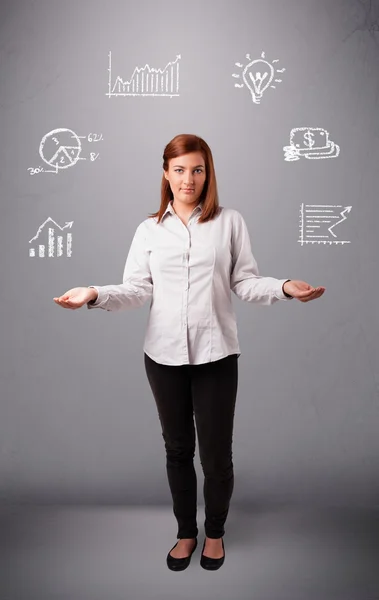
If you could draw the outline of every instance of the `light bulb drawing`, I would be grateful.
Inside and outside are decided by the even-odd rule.
[[[263,51],[260,58],[251,61],[251,55],[247,54],[245,55],[249,62],[245,66],[240,63],[235,63],[235,65],[243,69],[242,74],[234,73],[232,75],[233,77],[238,78],[242,76],[244,83],[235,83],[235,87],[240,88],[244,87],[245,84],[251,92],[252,100],[255,104],[260,104],[263,92],[269,87],[276,89],[276,85],[271,85],[273,79],[275,83],[282,82],[282,79],[277,79],[274,64],[280,61],[276,59],[271,63],[265,60],[265,52]],[[279,73],[283,73],[286,69],[284,68],[276,70]]]

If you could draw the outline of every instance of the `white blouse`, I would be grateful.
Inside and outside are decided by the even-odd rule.
[[[151,302],[143,349],[155,362],[167,365],[199,364],[215,361],[235,353],[241,355],[238,339],[236,319],[231,297],[231,290],[242,300],[270,306],[279,300],[288,300],[281,287],[288,280],[260,276],[251,248],[248,230],[242,215],[235,209],[220,207],[217,216],[208,222],[197,223],[202,210],[202,202],[195,207],[186,226],[176,214],[170,201],[160,225],[155,218],[146,218],[137,228],[126,261],[122,284],[115,285],[93,286],[98,292],[97,301],[86,304],[89,309],[100,308],[110,311],[116,311],[141,307],[149,298]]]

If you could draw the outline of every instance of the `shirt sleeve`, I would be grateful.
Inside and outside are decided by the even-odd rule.
[[[280,300],[290,300],[293,298],[286,297],[282,289],[283,284],[289,279],[278,279],[271,277],[260,276],[259,273],[257,263],[252,253],[249,234],[246,224],[242,216],[238,211],[234,211],[232,229],[232,252],[231,289],[239,299],[249,302],[254,302],[263,305],[270,305]]]
[[[98,296],[96,301],[87,303],[87,309],[100,308],[109,311],[117,312],[116,311],[141,307],[153,295],[153,285],[149,263],[149,254],[147,250],[146,237],[146,228],[143,222],[137,228],[133,238],[125,264],[122,284],[107,285],[101,286],[93,285],[87,286],[98,290]]]

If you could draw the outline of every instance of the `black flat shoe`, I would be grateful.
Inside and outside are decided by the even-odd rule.
[[[177,558],[173,557],[170,553],[176,546],[179,543],[177,542],[170,551],[167,556],[167,565],[170,570],[177,571],[181,571],[185,569],[189,566],[193,552],[194,552],[197,546],[197,538],[195,538],[195,544],[191,553],[189,556],[182,558]]]
[[[223,539],[222,537],[222,545],[224,553],[224,556],[220,558],[213,558],[205,556],[204,556],[203,552],[205,547],[206,540],[204,540],[200,561],[200,564],[204,569],[209,570],[216,570],[220,568],[224,562],[225,558],[225,551]]]

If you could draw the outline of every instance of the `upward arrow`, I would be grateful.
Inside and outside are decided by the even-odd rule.
[[[49,222],[50,222],[56,225],[59,229],[63,231],[64,228],[69,227],[71,228],[73,221],[69,222],[65,222],[65,226],[63,227],[62,227],[58,224],[50,217],[48,217],[44,223],[39,227],[35,236],[29,240],[29,244],[30,243],[38,237],[42,230],[45,225]]]

